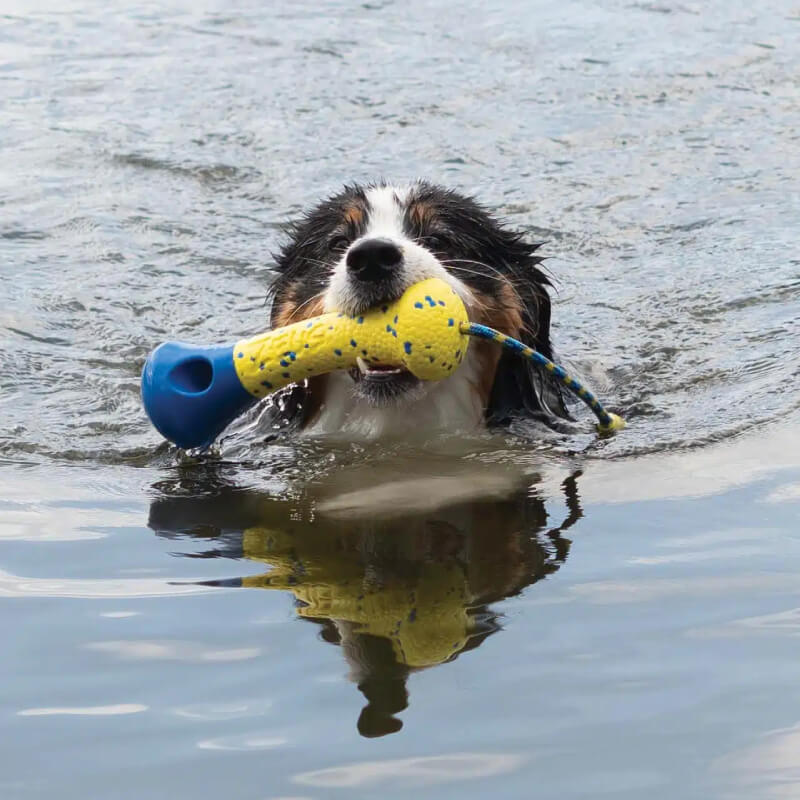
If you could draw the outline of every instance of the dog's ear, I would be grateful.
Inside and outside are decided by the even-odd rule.
[[[561,386],[545,369],[504,349],[497,367],[486,413],[488,421],[498,424],[507,423],[516,415],[534,416],[551,425],[557,418],[571,419],[564,402]],[[516,242],[516,246],[504,267],[516,290],[521,306],[523,343],[531,346],[547,358],[553,361],[553,352],[550,336],[551,312],[550,281],[539,265],[543,259],[534,253],[539,246]]]

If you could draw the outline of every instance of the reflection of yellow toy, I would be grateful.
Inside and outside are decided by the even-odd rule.
[[[454,561],[422,563],[411,583],[396,578],[388,584],[370,586],[365,580],[364,569],[351,555],[336,552],[335,542],[331,541],[328,557],[305,563],[299,568],[296,539],[279,531],[262,528],[251,528],[244,531],[243,550],[247,558],[268,562],[273,569],[265,575],[242,578],[242,585],[251,588],[269,588],[290,591],[304,604],[296,610],[299,616],[315,619],[327,619],[354,623],[360,633],[386,638],[390,641],[398,663],[414,668],[429,667],[443,662],[464,649],[475,627],[468,612],[471,599],[464,570]]]

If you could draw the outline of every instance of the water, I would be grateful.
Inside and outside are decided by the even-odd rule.
[[[783,0],[755,9],[744,3],[427,2],[295,3],[290,5],[26,3],[0,3],[0,631],[0,796],[7,798],[308,798],[433,797],[789,798],[800,794],[800,696],[796,674],[800,476],[798,402],[799,344],[800,6]],[[343,182],[423,176],[473,193],[545,245],[558,283],[555,338],[562,358],[632,423],[623,435],[598,442],[584,413],[573,435],[526,429],[411,447],[282,440],[271,444],[257,414],[236,426],[212,459],[184,459],[160,441],[141,414],[137,379],[146,352],[166,337],[220,342],[263,329],[265,290],[282,223]]]

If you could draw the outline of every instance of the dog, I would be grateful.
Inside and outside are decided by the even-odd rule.
[[[474,198],[422,181],[403,186],[386,183],[346,186],[287,227],[288,242],[275,256],[276,279],[270,290],[272,327],[280,327],[333,310],[355,315],[384,302],[395,300],[412,284],[434,276],[448,283],[464,301],[471,321],[485,324],[530,345],[552,360],[550,280],[541,267],[540,246],[504,225]],[[570,418],[559,385],[544,370],[489,342],[472,340],[461,368],[443,381],[425,382],[396,367],[359,361],[357,369],[312,378],[288,388],[274,405],[282,423],[293,423],[307,433],[369,439],[470,431],[506,423],[519,416],[551,421]]]

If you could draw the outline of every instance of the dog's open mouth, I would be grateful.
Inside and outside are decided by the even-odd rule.
[[[359,357],[356,367],[352,368],[349,373],[356,385],[358,393],[370,402],[377,405],[391,402],[398,399],[420,386],[421,381],[408,371],[401,367],[376,363],[369,363]]]

